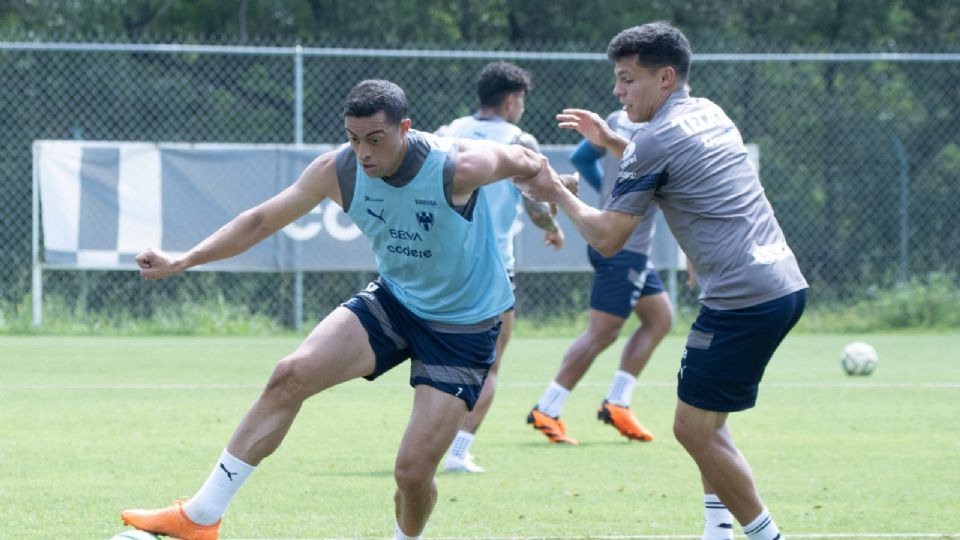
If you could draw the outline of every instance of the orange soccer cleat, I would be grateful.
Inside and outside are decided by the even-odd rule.
[[[544,433],[551,443],[559,443],[573,445],[577,445],[578,441],[566,435],[567,429],[563,421],[548,415],[542,412],[535,406],[528,415],[527,420],[527,424],[532,424],[534,428]]]
[[[645,442],[653,441],[654,437],[650,432],[638,422],[629,407],[620,406],[612,404],[605,399],[597,411],[597,418],[607,424],[613,425],[621,434],[629,439]]]
[[[124,524],[133,526],[137,529],[182,540],[218,540],[218,531],[221,521],[211,525],[202,525],[192,522],[184,511],[183,505],[187,498],[178,499],[172,506],[163,509],[153,510],[128,510],[121,513],[121,518]]]

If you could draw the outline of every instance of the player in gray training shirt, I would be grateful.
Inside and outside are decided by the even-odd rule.
[[[620,176],[602,212],[566,195],[553,170],[546,165],[534,179],[518,182],[531,197],[558,204],[595,249],[608,256],[620,249],[652,201],[660,205],[669,226],[695,268],[702,288],[701,309],[688,337],[678,374],[678,397],[673,432],[699,468],[704,489],[705,519],[703,539],[733,539],[732,516],[738,520],[750,540],[780,540],[780,532],[761,500],[745,457],[736,447],[726,422],[729,413],[753,407],[765,367],[775,350],[802,314],[807,286],[750,162],[737,127],[718,106],[706,99],[691,98],[684,88],[689,71],[691,52],[686,36],[666,22],[656,22],[625,30],[612,39],[607,55],[615,65],[615,92],[632,122],[648,122],[629,141],[615,134],[596,113],[570,108],[557,116],[561,128],[575,129],[593,143],[621,156]]]

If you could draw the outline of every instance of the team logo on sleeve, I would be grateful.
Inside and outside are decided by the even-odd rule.
[[[424,230],[428,232],[432,227],[434,222],[434,218],[433,213],[424,211],[418,211],[417,214],[417,220],[420,225]]]
[[[635,153],[636,148],[635,144],[632,140],[625,148],[621,159],[620,166],[621,170],[631,165],[636,162],[636,158]]]

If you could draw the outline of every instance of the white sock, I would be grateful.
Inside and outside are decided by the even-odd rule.
[[[606,397],[607,401],[613,404],[629,408],[634,388],[638,379],[631,374],[622,370],[617,370],[613,381]]]
[[[743,530],[749,540],[781,540],[782,537],[778,528],[765,506],[760,515],[751,522],[743,526]]]
[[[570,391],[557,383],[556,381],[552,381],[540,399],[537,403],[537,408],[542,412],[555,418],[560,416],[565,402],[570,395]]]
[[[715,494],[704,494],[705,518],[704,530],[702,540],[733,540],[733,524],[734,518],[730,512]]]
[[[455,439],[452,443],[449,452],[451,456],[461,459],[464,459],[469,453],[469,449],[474,439],[474,435],[461,429],[457,434]]]
[[[182,508],[191,521],[201,525],[211,525],[220,520],[233,497],[255,468],[237,459],[224,449],[219,461],[201,488]]]
[[[395,540],[420,540],[422,535],[410,536],[406,535],[401,529],[398,522],[395,528]]]

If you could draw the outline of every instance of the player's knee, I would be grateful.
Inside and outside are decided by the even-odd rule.
[[[680,418],[676,418],[673,425],[673,432],[675,437],[682,446],[691,454],[696,454],[706,447],[709,442],[711,434],[694,426],[692,422],[685,422]]]
[[[433,468],[427,467],[422,463],[412,460],[398,460],[395,469],[394,474],[396,483],[399,490],[404,493],[418,493],[428,489],[435,489],[434,478],[435,465]]]
[[[591,344],[598,349],[597,353],[601,352],[614,343],[619,336],[621,326],[607,325],[594,325],[589,328],[590,340]]]
[[[667,334],[671,330],[673,323],[673,312],[668,300],[664,299],[664,301],[654,305],[649,309],[645,310],[639,314],[642,327],[661,338]]]
[[[306,384],[295,357],[289,357],[278,362],[263,392],[263,396],[279,403],[297,403],[306,398],[305,392]]]
[[[643,326],[648,326],[652,332],[661,338],[669,333],[673,324],[673,313],[668,309],[661,312],[656,313],[656,315],[647,319],[642,322]]]

